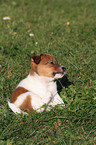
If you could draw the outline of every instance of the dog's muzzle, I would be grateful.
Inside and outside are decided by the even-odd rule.
[[[54,71],[53,73],[54,77],[56,74],[62,74],[63,75],[66,69],[64,66],[60,66],[55,73]]]

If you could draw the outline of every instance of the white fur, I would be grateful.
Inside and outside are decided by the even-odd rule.
[[[48,105],[48,103],[54,107],[55,105],[59,104],[63,104],[63,106],[65,106],[63,101],[60,97],[57,92],[57,89],[56,82],[52,81],[55,79],[53,78],[52,78],[40,76],[35,73],[35,75],[34,76],[28,75],[28,77],[21,81],[17,87],[22,87],[30,91],[25,93],[24,93],[19,96],[18,97],[14,104],[8,102],[9,107],[11,108],[14,113],[26,113],[22,111],[19,108],[20,104],[21,105],[28,95],[30,95],[32,99],[31,104],[34,110],[37,110],[37,112],[41,112],[44,111],[44,108],[41,107],[45,104]],[[47,107],[47,110],[50,110],[50,107]],[[63,77],[59,75],[59,79],[61,77]]]
[[[8,102],[8,104],[11,109],[15,114],[23,112],[21,113],[25,114],[29,114],[23,111],[15,105],[12,103]]]

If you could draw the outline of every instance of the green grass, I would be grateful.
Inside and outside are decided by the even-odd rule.
[[[20,145],[22,144],[27,145],[32,145],[36,144],[43,145],[51,145],[55,144],[60,145],[96,145],[96,127],[95,129],[96,121],[96,80],[96,76],[95,72],[96,66],[96,0],[29,0],[0,0],[0,56],[1,60],[0,64],[1,74],[0,97],[0,117],[1,121],[0,134],[0,144],[5,145],[11,145],[15,144]],[[74,83],[67,87],[63,87],[60,95],[65,102],[66,108],[62,109],[58,108],[59,107],[53,108],[50,112],[36,113],[32,113],[28,116],[21,114],[16,116],[8,107],[7,102],[10,99],[12,92],[20,81],[27,76],[30,70],[30,56],[33,54],[37,54],[39,53],[48,53],[53,55],[58,61],[60,63],[66,67],[66,75],[69,81]],[[8,20],[3,20],[4,16],[8,16],[12,19]],[[31,32],[35,35],[32,37],[28,36]],[[66,25],[68,21],[70,24]],[[63,80],[61,84],[64,84]]]

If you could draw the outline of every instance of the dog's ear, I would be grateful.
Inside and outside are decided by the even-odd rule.
[[[31,61],[37,64],[39,64],[41,60],[42,57],[40,57],[44,54],[38,54],[40,55],[35,55],[31,56]]]

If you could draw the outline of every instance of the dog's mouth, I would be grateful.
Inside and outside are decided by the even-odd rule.
[[[62,78],[64,76],[65,72],[65,67],[61,66],[61,68],[60,68],[55,72],[53,72],[54,79],[55,78]]]
[[[55,74],[59,74],[63,75],[65,73],[63,72],[53,72],[53,76],[57,75]]]

